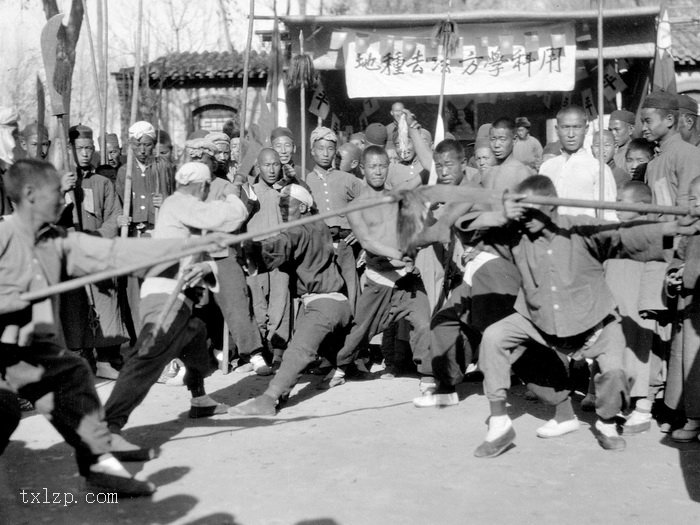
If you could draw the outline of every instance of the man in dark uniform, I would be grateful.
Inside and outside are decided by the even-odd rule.
[[[64,297],[65,305],[61,310],[61,317],[66,335],[67,347],[77,351],[91,363],[96,370],[96,376],[115,380],[121,365],[120,345],[130,339],[123,319],[116,279],[67,293]],[[121,214],[121,207],[112,182],[104,176],[96,173],[92,163],[95,148],[92,128],[78,124],[69,130],[69,140],[77,167],[74,193],[76,201],[64,211],[62,222],[86,233],[112,239],[118,235],[117,217]],[[71,210],[76,204],[80,211],[78,225],[72,225]],[[97,349],[97,363],[93,355],[93,348]]]
[[[336,263],[332,241],[328,228],[321,220],[304,226],[297,226],[259,243],[252,243],[247,247],[248,257],[258,264],[258,269],[268,271],[276,267],[295,273],[296,285],[295,295],[302,299],[303,307],[296,321],[295,330],[284,354],[280,368],[263,394],[229,409],[231,415],[275,415],[278,401],[288,396],[305,368],[316,360],[320,348],[340,348],[351,318],[351,311],[345,291],[345,284]],[[281,191],[280,207],[284,221],[293,221],[310,215],[313,205],[311,194],[301,186],[292,183]]]

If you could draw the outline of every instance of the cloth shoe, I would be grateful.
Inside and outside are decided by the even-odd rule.
[[[413,399],[414,406],[418,408],[443,407],[456,405],[460,402],[456,392],[444,393],[429,392]]]
[[[250,360],[253,370],[257,375],[262,376],[267,376],[272,374],[272,370],[265,360],[263,356],[259,353],[251,356]]]
[[[124,437],[119,434],[111,433],[110,452],[118,461],[129,462],[136,461],[134,462],[148,461],[156,457],[155,450],[150,448],[141,448],[137,445],[128,442]]]
[[[601,447],[606,450],[617,451],[623,451],[626,447],[626,442],[617,432],[617,426],[612,423],[605,423],[598,419],[595,424],[596,434],[596,438]]]
[[[651,427],[652,416],[650,412],[640,411],[635,409],[629,416],[623,426],[622,429],[624,435],[633,435],[648,431]]]
[[[487,458],[496,457],[506,451],[511,446],[515,439],[516,435],[512,423],[508,419],[508,426],[504,433],[499,436],[495,439],[490,441],[486,440],[480,444],[474,452],[474,456],[480,458]]]
[[[112,380],[116,380],[119,376],[119,371],[114,368],[110,362],[97,361],[96,366],[96,377]]]
[[[537,436],[541,438],[549,438],[558,437],[576,431],[580,429],[580,424],[578,419],[574,417],[573,419],[561,422],[558,422],[554,419],[547,421],[543,426],[539,427],[536,431]]]
[[[263,394],[255,398],[249,400],[233,407],[229,408],[228,413],[235,416],[274,416],[276,413],[276,401],[271,397],[265,394]]]
[[[196,397],[191,399],[191,406],[189,412],[189,418],[202,418],[227,413],[229,406],[218,402],[207,395]]]
[[[675,430],[671,433],[671,437],[673,441],[682,443],[689,442],[693,441],[700,436],[700,420],[693,420],[689,419],[683,427]]]
[[[115,457],[111,454],[104,454],[99,457],[97,463],[91,466],[88,473],[85,476],[87,490],[106,492],[115,492],[122,496],[133,497],[147,496],[153,494],[156,489],[155,485],[149,482],[138,480],[132,477]]]
[[[380,375],[380,379],[389,380],[395,379],[397,377],[398,373],[397,369],[392,365],[387,365]]]
[[[166,365],[163,371],[159,377],[156,383],[167,384],[170,379],[170,381],[175,380],[181,368],[181,363],[178,359],[174,359]],[[183,376],[184,378],[184,371]]]
[[[343,385],[346,381],[345,377],[345,373],[342,369],[338,368],[333,368],[324,378],[322,382],[316,387],[320,390],[328,390],[335,387]]]
[[[437,390],[437,384],[434,378],[425,376],[427,377],[421,377],[419,384],[419,391],[422,396],[432,394]]]
[[[585,397],[581,400],[580,405],[581,410],[589,412],[595,411],[596,399],[596,395],[588,393]]]

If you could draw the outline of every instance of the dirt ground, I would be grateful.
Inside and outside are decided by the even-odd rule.
[[[184,387],[156,385],[140,408],[135,411],[124,433],[132,442],[160,446],[160,457],[146,463],[128,463],[132,472],[159,485],[152,499],[119,499],[117,503],[88,503],[97,496],[84,492],[69,449],[45,419],[35,413],[23,419],[0,463],[0,524],[10,524],[222,524],[259,525],[450,524],[700,524],[700,442],[682,445],[671,442],[654,425],[651,431],[628,439],[625,452],[606,452],[598,446],[591,431],[592,415],[578,413],[584,422],[582,430],[555,440],[538,439],[534,431],[549,415],[541,404],[526,400],[523,386],[512,389],[510,411],[517,433],[516,446],[498,459],[476,459],[471,455],[484,436],[488,406],[478,382],[460,385],[460,405],[443,409],[415,409],[410,402],[419,390],[416,377],[353,382],[324,393],[315,389],[320,377],[305,375],[288,404],[275,418],[233,418],[225,414],[208,420],[187,419],[188,393]],[[220,400],[233,405],[263,391],[269,378],[218,372],[207,381],[207,389]],[[106,398],[112,387],[111,381],[98,384],[99,396]],[[33,503],[29,493],[41,493]]]

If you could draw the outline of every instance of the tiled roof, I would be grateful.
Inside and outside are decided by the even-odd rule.
[[[218,81],[222,82],[231,81],[235,84],[242,83],[244,59],[243,54],[236,51],[208,51],[206,52],[190,52],[172,53],[161,57],[149,63],[148,67],[149,83],[153,86],[158,86],[162,80],[164,87],[175,87],[185,84],[197,83],[203,81]],[[251,51],[248,81],[264,82],[267,78],[269,59],[268,53]],[[125,68],[120,70],[120,74],[131,75],[133,68]]]
[[[695,65],[700,62],[700,4],[695,0],[669,0],[666,5],[668,10],[669,18],[672,23],[672,52],[677,63],[681,65]]]

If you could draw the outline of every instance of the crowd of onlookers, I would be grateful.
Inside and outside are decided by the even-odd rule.
[[[96,376],[117,381],[104,410],[110,453],[126,461],[145,452],[122,437],[121,428],[155,382],[186,386],[192,392],[191,418],[227,413],[238,415],[275,415],[304,371],[323,374],[322,388],[336,388],[351,379],[416,374],[420,377],[416,408],[458,404],[456,385],[468,374],[482,378],[491,413],[488,434],[474,454],[489,458],[508,450],[516,436],[504,404],[513,373],[525,383],[533,396],[554,407],[554,417],[536,431],[540,437],[553,438],[579,429],[571,394],[581,392],[580,410],[597,411],[596,434],[603,449],[623,449],[625,436],[649,430],[654,418],[675,441],[694,441],[700,434],[700,340],[696,301],[698,244],[693,219],[646,213],[645,203],[694,208],[700,196],[700,128],[697,103],[690,96],[649,93],[638,112],[613,110],[607,129],[593,133],[584,110],[573,105],[556,114],[556,142],[543,145],[531,132],[530,118],[505,116],[480,126],[470,142],[457,132],[434,145],[432,135],[401,102],[393,103],[387,125],[376,122],[347,137],[320,126],[309,135],[311,164],[302,173],[298,137],[285,126],[271,130],[263,145],[239,134],[230,121],[222,130],[193,132],[176,155],[169,134],[142,120],[129,127],[129,142],[122,148],[116,135],[95,137],[92,129],[78,124],[67,133],[73,169],[62,169],[56,189],[61,198],[56,215],[34,220],[38,247],[48,225],[93,236],[71,248],[67,237],[61,277],[92,267],[108,253],[116,266],[121,249],[135,258],[167,252],[208,233],[251,233],[248,242],[215,248],[144,275],[114,278],[64,293],[56,306],[54,342],[87,360]],[[47,161],[57,156],[46,129],[34,122],[4,141],[0,155],[4,174],[1,201],[8,231],[41,211],[33,196],[54,172]],[[203,381],[218,363],[221,367],[273,377],[264,394],[230,408],[206,395]],[[528,204],[523,195],[623,202],[640,206],[634,211]],[[23,410],[42,409],[42,391],[7,381]],[[404,200],[346,212],[351,204],[400,193]],[[304,225],[284,224],[321,213],[324,219]],[[21,347],[23,324],[15,320],[20,336],[2,343]],[[99,244],[121,236],[140,240],[125,244]],[[13,115],[3,110],[4,129],[11,135]],[[408,194],[430,201],[411,208]],[[92,256],[91,263],[78,264],[82,251]],[[9,305],[2,310],[4,316],[20,310]],[[90,443],[79,430],[75,442]],[[401,234],[414,221],[412,236]]]

